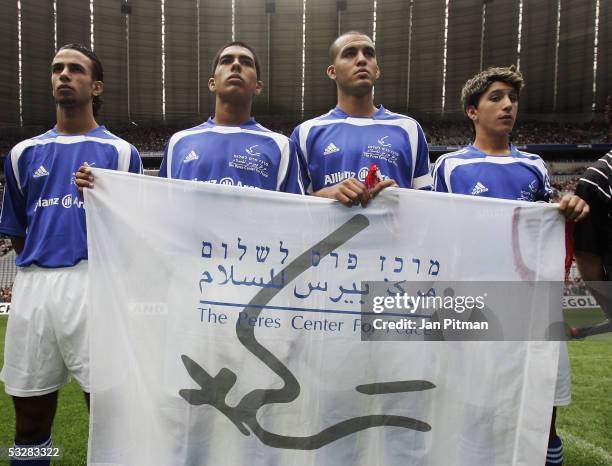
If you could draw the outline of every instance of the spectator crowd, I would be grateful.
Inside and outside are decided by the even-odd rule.
[[[535,121],[518,121],[513,129],[512,142],[517,145],[534,144],[579,144],[612,143],[612,129],[607,122],[568,123]],[[155,126],[139,125],[133,123],[127,126],[110,126],[109,130],[133,144],[141,153],[163,151],[165,146],[171,135],[182,129],[197,125],[197,122],[187,122],[182,125]],[[435,120],[419,119],[430,145],[465,145],[473,142],[473,131],[468,120]],[[5,155],[11,147],[25,138],[41,133],[37,128],[32,130],[32,134],[21,131],[13,135],[6,133],[0,139],[0,154]],[[268,120],[261,118],[259,122],[273,131],[282,133],[288,136],[297,125],[298,121],[286,120]]]
[[[13,249],[10,240],[6,239],[0,239],[0,257],[1,257],[5,255]],[[0,194],[2,193],[0,190]]]
[[[0,289],[0,302],[5,303],[10,303],[12,298],[12,290],[10,286],[6,286]]]

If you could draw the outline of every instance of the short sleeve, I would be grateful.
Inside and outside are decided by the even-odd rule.
[[[167,160],[169,147],[169,143],[167,143],[165,147],[163,157],[158,175],[160,177],[168,177],[167,166]]]
[[[414,163],[415,163],[413,179],[412,180],[412,189],[431,190],[432,188],[432,179],[430,173],[430,165],[428,147],[423,130],[419,124],[418,127],[418,137],[417,152]]]
[[[141,158],[136,148],[131,145],[130,162],[128,171],[132,173],[143,174],[143,166]]]
[[[300,126],[297,126],[293,131],[290,137],[290,139],[293,144],[295,148],[297,158],[299,166],[300,182],[303,190],[307,193],[312,191],[311,180],[308,167],[308,162],[306,158],[306,154],[304,154],[301,147],[299,138]]]
[[[445,161],[443,157],[439,157],[433,167],[432,171],[433,183],[433,190],[439,192],[450,192],[446,182],[444,174],[444,169]]]
[[[304,194],[304,190],[300,173],[300,164],[294,142],[290,139],[288,142],[288,148],[289,148],[287,169],[284,177],[279,186],[279,191],[297,194]]]
[[[26,200],[21,190],[18,178],[19,174],[14,172],[13,165],[13,155],[10,151],[5,160],[5,183],[2,201],[2,208],[0,214],[0,233],[11,236],[17,236],[26,237],[27,223]]]

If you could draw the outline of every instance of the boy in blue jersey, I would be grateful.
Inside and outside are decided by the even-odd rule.
[[[304,193],[299,172],[299,164],[293,143],[285,136],[271,131],[258,124],[251,116],[253,98],[261,93],[263,86],[260,76],[260,66],[256,55],[252,48],[241,42],[230,42],[219,49],[213,61],[212,74],[208,82],[209,90],[216,95],[215,116],[200,125],[174,134],[166,146],[158,176],[176,179],[198,181],[234,186],[248,187],[299,194]],[[88,167],[82,167],[77,174],[77,182],[80,188],[93,188],[93,177]]]
[[[359,204],[366,205],[380,190],[395,185],[403,188],[430,189],[431,183],[427,143],[420,125],[413,119],[403,115],[392,113],[381,106],[375,107],[373,99],[373,87],[380,74],[373,41],[366,35],[355,30],[339,36],[330,46],[330,63],[326,74],[337,85],[338,105],[326,114],[303,123],[294,130],[291,137],[298,149],[300,155],[305,188],[314,195],[335,199],[348,206]],[[367,189],[364,183],[369,169],[373,164],[377,165],[382,180],[373,189]]]
[[[84,391],[89,406],[89,356],[85,293],[87,278],[87,247],[84,203],[79,199],[74,173],[84,163],[98,167],[141,173],[142,169],[140,157],[134,147],[113,135],[96,122],[95,115],[100,107],[103,88],[103,71],[101,63],[92,51],[78,44],[70,44],[61,48],[54,57],[51,68],[51,81],[56,107],[57,125],[48,132],[17,144],[6,157],[5,168],[6,183],[0,217],[0,233],[10,236],[17,254],[16,263],[19,268],[13,287],[13,302],[6,333],[4,360],[1,376],[7,393],[13,396],[16,415],[15,455],[10,465],[50,465],[49,459],[27,453],[27,447],[39,447],[38,451],[51,446],[51,428],[57,404],[58,390],[74,376]]]
[[[165,150],[159,176],[177,179],[202,181],[220,184],[258,188],[299,194],[303,194],[298,159],[292,142],[284,135],[272,132],[259,124],[251,116],[253,98],[261,93],[263,86],[260,76],[260,66],[256,55],[252,48],[241,42],[231,42],[220,48],[213,61],[212,72],[208,85],[216,100],[214,117],[199,126],[176,133],[170,139]]]
[[[547,169],[540,156],[520,151],[510,143],[510,134],[517,116],[519,95],[523,85],[522,75],[512,66],[507,68],[490,68],[478,74],[466,82],[462,90],[462,102],[464,110],[473,123],[475,131],[475,142],[461,150],[443,155],[435,162],[433,169],[434,190],[444,192],[485,197],[529,201],[549,201],[551,191]],[[562,342],[555,396],[555,406],[568,405],[571,399],[571,383],[566,344]],[[588,215],[589,207],[580,197],[567,195],[560,201],[559,210],[568,220],[579,221]],[[561,465],[563,461],[563,447],[555,429],[556,407],[553,411],[546,466]]]

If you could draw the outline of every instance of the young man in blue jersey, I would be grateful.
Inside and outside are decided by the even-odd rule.
[[[215,94],[215,115],[201,125],[173,134],[166,148],[159,175],[170,178],[203,181],[213,183],[257,188],[301,194],[303,190],[299,174],[299,165],[294,146],[286,136],[271,131],[258,124],[251,115],[253,98],[260,94],[263,88],[263,83],[260,78],[260,65],[254,50],[243,42],[230,42],[219,49],[213,61],[211,76],[208,83],[209,90]]]
[[[166,147],[158,176],[173,179],[199,181],[234,186],[248,187],[299,194],[304,194],[299,173],[299,164],[293,143],[285,136],[271,131],[258,124],[251,115],[253,98],[261,93],[263,86],[260,76],[260,66],[254,50],[245,43],[233,41],[221,47],[213,60],[211,76],[208,83],[209,90],[215,94],[215,115],[198,126],[173,134]],[[80,188],[94,186],[93,177],[88,167],[82,167],[77,174],[77,182]]]
[[[57,125],[48,132],[17,144],[6,157],[5,168],[6,182],[0,217],[0,233],[10,236],[17,255],[18,272],[13,287],[13,302],[6,332],[4,362],[1,375],[7,393],[13,397],[16,417],[15,454],[10,465],[50,465],[49,458],[40,458],[40,452],[51,446],[51,428],[57,405],[58,390],[74,376],[84,391],[89,406],[89,359],[87,313],[85,294],[87,279],[87,248],[84,203],[79,199],[74,173],[84,163],[98,167],[141,173],[142,169],[140,157],[134,147],[113,135],[96,122],[95,116],[102,103],[103,71],[101,63],[91,50],[79,44],[70,44],[60,48],[51,65],[51,82],[56,108]]]
[[[462,102],[464,110],[472,122],[475,130],[475,142],[461,150],[443,155],[435,163],[433,170],[434,190],[444,192],[485,197],[529,201],[549,201],[551,191],[547,169],[540,156],[520,151],[510,143],[510,135],[517,116],[519,96],[524,83],[522,75],[512,66],[507,68],[491,68],[481,72],[466,82],[462,90]],[[568,405],[571,399],[571,382],[566,343],[562,343],[555,397],[555,406]],[[567,195],[560,201],[559,210],[568,220],[579,221],[588,215],[589,207],[580,197]],[[556,407],[553,411],[546,466],[561,465],[563,461],[563,447],[555,429]]]
[[[215,94],[215,115],[204,123],[193,128],[178,132],[171,137],[166,147],[159,175],[173,179],[194,180],[227,185],[250,187],[276,191],[303,194],[297,156],[294,146],[284,135],[273,132],[258,124],[251,115],[253,98],[261,93],[263,86],[260,76],[260,64],[252,48],[241,42],[230,42],[219,49],[213,61],[211,76],[208,83],[209,90]]]
[[[327,69],[327,75],[337,85],[337,106],[326,114],[303,123],[294,130],[291,138],[296,145],[300,154],[305,187],[309,193],[338,200],[348,206],[360,204],[364,206],[379,192],[386,187],[397,186],[403,188],[430,189],[431,185],[427,144],[421,127],[414,119],[388,111],[383,106],[375,107],[373,97],[373,87],[380,74],[373,41],[366,35],[355,30],[339,36],[330,46],[330,64]],[[370,190],[364,184],[369,170],[375,163],[382,181]]]

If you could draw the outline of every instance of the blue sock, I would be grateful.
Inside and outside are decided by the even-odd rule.
[[[25,456],[25,452],[23,452],[23,449],[32,448],[36,448],[45,450],[49,451],[52,447],[52,441],[50,436],[49,439],[42,443],[38,445],[20,445],[14,444],[13,447],[19,451],[20,455],[11,457],[10,466],[50,466],[51,461],[49,457],[39,457],[41,456],[31,457]]]
[[[558,436],[550,442],[548,446],[546,461],[546,466],[561,466],[563,463],[563,445],[561,440]]]

